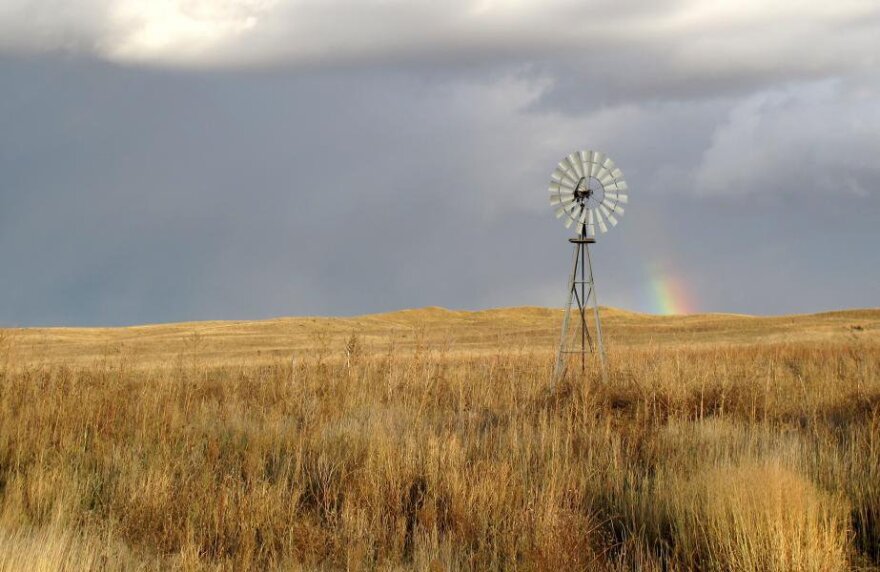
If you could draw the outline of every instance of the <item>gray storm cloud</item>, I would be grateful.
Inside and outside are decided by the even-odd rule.
[[[285,1],[7,2],[0,3],[0,205],[0,301],[0,322],[7,324],[116,324],[210,318],[252,318],[294,314],[350,314],[426,305],[472,308],[514,304],[559,305],[568,261],[566,235],[547,205],[546,180],[555,161],[576,148],[602,148],[622,166],[633,191],[627,215],[595,252],[601,303],[652,312],[650,281],[672,276],[690,291],[694,310],[776,313],[878,305],[878,185],[880,9],[872,2],[519,2]]]
[[[877,135],[880,124],[880,114],[875,91],[865,88],[850,90],[840,81],[830,80],[794,89],[773,90],[749,97],[731,109],[728,119],[715,130],[712,141],[695,173],[695,189],[701,192],[741,193],[746,194],[778,192],[794,188],[802,193],[816,193],[843,200],[876,192],[876,183],[880,178],[880,164],[875,160],[880,154],[880,139]]]

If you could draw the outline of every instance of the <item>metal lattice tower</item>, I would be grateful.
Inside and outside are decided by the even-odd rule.
[[[562,328],[561,336],[554,373],[554,379],[558,379],[564,374],[567,357],[579,354],[581,371],[585,373],[588,354],[597,352],[604,372],[605,358],[600,319],[589,249],[589,244],[595,244],[595,238],[581,236],[568,239],[574,246],[573,266],[569,281],[569,287]],[[576,328],[571,328],[573,302],[576,303],[575,312]],[[595,341],[591,335],[588,324],[590,320],[594,320]]]

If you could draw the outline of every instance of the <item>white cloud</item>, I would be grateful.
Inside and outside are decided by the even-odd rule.
[[[812,75],[877,65],[880,8],[874,0],[843,0],[832,3],[797,0],[770,3],[762,0],[666,0],[661,2],[546,0],[447,0],[440,2],[422,0],[5,0],[0,8],[0,51],[80,51],[118,62],[194,66],[238,66],[280,63],[311,65],[334,63],[433,60],[467,62],[500,58],[562,57],[586,63],[627,53],[637,54],[641,63],[656,73],[657,67],[681,80],[689,75],[777,74],[781,68]],[[618,73],[632,75],[637,70],[626,68]]]
[[[261,0],[235,0],[219,1],[197,0],[151,0],[147,2],[135,0],[122,0],[107,6],[111,35],[103,45],[104,55],[110,59],[124,61],[150,61],[156,59],[160,61],[191,63],[210,60],[217,51],[245,40],[249,34],[257,29],[261,17],[269,13],[275,3]]]

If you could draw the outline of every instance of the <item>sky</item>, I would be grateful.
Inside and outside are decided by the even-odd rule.
[[[875,0],[810,1],[334,0],[0,0],[0,326],[115,325],[210,319],[252,319],[298,315],[354,315],[425,306],[471,309],[518,305],[561,306],[565,301],[572,246],[548,202],[547,185],[556,163],[575,149],[601,149],[618,163],[631,189],[626,215],[591,250],[599,304],[652,313],[728,312],[775,315],[880,305],[880,7]]]

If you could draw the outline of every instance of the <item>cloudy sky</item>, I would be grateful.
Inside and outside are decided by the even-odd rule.
[[[513,305],[562,305],[570,260],[568,236],[547,203],[546,183],[557,161],[575,149],[603,149],[622,168],[632,192],[626,215],[592,250],[600,303],[646,312],[734,312],[776,314],[880,305],[880,8],[875,0],[808,1],[718,0],[444,0],[0,0],[0,325],[85,325],[304,315],[350,315],[429,305],[468,309]]]

